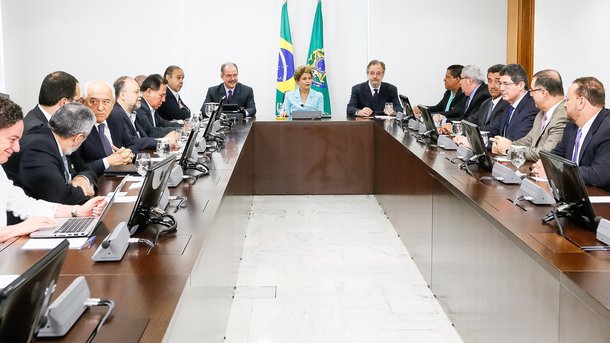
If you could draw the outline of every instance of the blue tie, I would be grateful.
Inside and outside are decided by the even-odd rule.
[[[98,125],[99,134],[102,145],[105,152],[106,156],[108,156],[112,154],[112,148],[110,143],[108,139],[104,134],[105,130],[105,125],[106,124],[102,123]]]
[[[502,136],[505,137],[506,137],[506,132],[512,118],[513,113],[514,109],[515,108],[511,106],[509,107],[509,111],[508,113],[509,117],[504,127],[503,128]]]
[[[580,144],[580,140],[582,135],[582,130],[579,128],[577,132],[576,139],[575,137],[573,152],[572,157],[572,161],[578,164],[578,160]]]

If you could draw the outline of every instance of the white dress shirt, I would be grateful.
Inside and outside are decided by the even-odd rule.
[[[13,185],[12,181],[8,179],[4,170],[1,166],[0,169],[0,230],[7,225],[7,220],[6,211],[12,211],[15,216],[22,219],[26,219],[31,216],[44,216],[52,218],[55,217],[55,213],[58,205],[53,203],[42,200],[37,200],[26,195],[21,188]]]

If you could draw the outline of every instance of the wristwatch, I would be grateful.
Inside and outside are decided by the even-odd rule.
[[[78,205],[74,205],[71,209],[71,216],[73,217],[77,217],[77,211],[79,207]]]

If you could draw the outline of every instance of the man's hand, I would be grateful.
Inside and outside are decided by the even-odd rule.
[[[24,221],[18,224],[12,226],[14,230],[14,236],[19,236],[26,235],[37,230],[51,228],[55,226],[55,222],[52,218],[36,216],[37,217],[30,217]]]
[[[419,106],[419,105],[412,108],[413,112],[413,114],[417,117],[415,118],[419,118],[421,115],[421,111],[419,107]]]
[[[512,141],[504,137],[500,136],[495,136],[495,137],[491,139],[493,143],[492,146],[492,153],[496,154],[497,155],[506,155],[507,152],[512,143]]]
[[[100,196],[93,198],[88,201],[77,209],[77,216],[80,217],[99,216],[102,212],[107,203],[104,196]]]
[[[72,179],[71,184],[74,187],[79,187],[82,189],[85,196],[93,196],[94,194],[94,188],[89,179],[84,176],[80,175],[78,175]]]
[[[168,140],[170,145],[170,149],[172,149],[176,147],[176,142],[180,139],[179,134],[177,131],[171,131],[165,136],[163,137]]]
[[[531,173],[535,176],[542,178],[547,178],[543,165],[541,161],[542,160],[539,160],[531,166]]]
[[[367,117],[372,115],[373,113],[372,109],[368,108],[369,107],[364,107],[364,108],[357,111],[356,112],[356,116],[363,117]]]
[[[453,138],[453,142],[457,145],[463,145],[466,147],[470,148],[470,146],[467,137],[463,136],[454,136]]]

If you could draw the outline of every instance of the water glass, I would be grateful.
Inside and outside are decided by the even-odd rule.
[[[157,140],[156,151],[157,155],[161,157],[164,157],[168,155],[170,151],[170,143],[168,139],[164,138],[161,138]]]
[[[524,146],[511,145],[508,151],[508,155],[510,158],[511,162],[517,169],[518,170],[525,162],[525,151],[526,147]]]
[[[149,153],[138,153],[136,156],[136,167],[138,174],[144,176],[151,165],[151,157]]]
[[[452,124],[452,129],[455,136],[461,136],[463,132],[463,129],[461,121],[453,121]]]
[[[391,115],[391,114],[393,111],[393,103],[391,102],[386,102],[384,108],[384,113],[387,115]]]
[[[489,141],[489,131],[481,131],[480,133],[485,146],[487,146]]]

